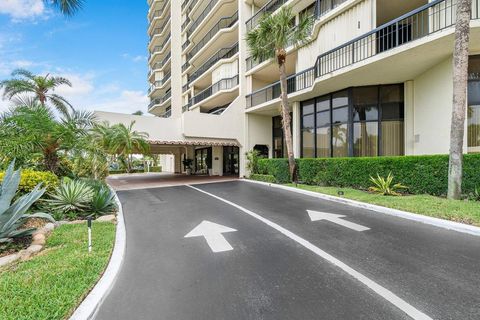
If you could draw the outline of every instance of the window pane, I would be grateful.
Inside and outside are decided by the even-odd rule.
[[[382,156],[401,156],[405,154],[404,147],[404,121],[382,121]]]
[[[332,107],[335,108],[347,106],[349,105],[348,91],[341,91],[343,92],[339,92],[332,95]]]
[[[341,108],[333,109],[333,123],[344,123],[348,122],[348,107],[343,107],[345,108]]]
[[[315,100],[308,100],[310,101],[303,102],[302,105],[302,111],[304,115],[314,113],[314,106]]]
[[[315,126],[314,121],[314,114],[310,114],[303,117],[303,120],[302,125],[303,123],[303,128],[314,128]]]
[[[330,113],[329,111],[325,111],[323,112],[317,113],[316,118],[316,124],[317,128],[322,127],[329,126],[330,124]]]
[[[390,85],[388,86],[382,86],[380,89],[380,101],[382,109],[382,120],[404,120],[404,89],[403,85]]]
[[[330,157],[330,127],[325,127],[321,128],[317,128],[317,157],[321,158]]]
[[[313,127],[312,129],[305,129],[302,131],[303,139],[303,152],[302,156],[305,158],[314,158],[315,156],[314,131]]]
[[[378,87],[365,87],[361,88],[353,88],[353,121],[370,121],[378,119]]]
[[[328,95],[326,96],[324,96],[317,99],[316,106],[316,110],[317,112],[329,110],[330,108],[330,96]]]
[[[480,104],[475,106],[468,106],[468,121],[467,123],[468,127],[467,131],[468,139],[468,153],[480,153]]]
[[[333,150],[333,156],[336,157],[347,157],[348,155],[348,126],[345,124],[338,124],[333,126],[332,136]]]
[[[469,66],[468,70],[469,76],[469,80],[479,80],[480,78],[480,55],[476,55],[478,56],[470,56],[469,61]]]
[[[354,123],[354,156],[359,157],[378,156],[378,122],[364,122],[362,123]]]

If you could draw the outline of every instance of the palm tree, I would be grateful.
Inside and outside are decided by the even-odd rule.
[[[290,173],[292,181],[297,181],[297,168],[294,156],[293,149],[291,126],[290,108],[288,104],[287,87],[287,76],[285,67],[287,56],[286,48],[291,45],[298,47],[305,45],[308,42],[313,22],[312,18],[306,15],[301,18],[298,25],[294,26],[295,17],[290,7],[284,7],[276,14],[267,14],[263,16],[257,27],[249,31],[246,38],[247,43],[250,49],[251,55],[254,60],[275,59],[279,70],[281,93],[281,108],[282,124],[287,150]]]
[[[125,159],[126,167],[127,172],[131,172],[133,160],[132,155],[135,153],[142,153],[144,154],[149,152],[148,134],[144,132],[140,132],[133,129],[135,122],[136,121],[132,121],[128,126],[121,124],[117,124],[112,126],[113,132],[111,138],[111,144],[110,146],[114,153]]]
[[[457,200],[461,198],[462,188],[463,162],[464,127],[465,123],[467,100],[468,70],[471,10],[472,6],[472,0],[457,0],[457,12],[455,38],[455,46],[453,56],[454,63],[453,70],[453,101],[451,127],[448,187],[448,198]]]
[[[58,174],[59,168],[60,155],[73,151],[81,146],[95,120],[93,114],[85,111],[73,111],[57,119],[50,109],[36,102],[36,104],[19,106],[12,109],[3,116],[0,122],[0,154],[6,155],[9,158],[31,159],[33,154],[37,154],[42,160],[43,168]]]
[[[63,97],[52,92],[58,87],[62,85],[72,86],[71,82],[67,79],[62,77],[56,77],[49,74],[45,76],[38,76],[24,69],[17,69],[10,74],[13,78],[9,80],[0,81],[0,89],[4,88],[3,99],[14,100],[15,105],[23,105],[28,104],[26,101],[25,95],[33,95],[35,100],[36,100],[43,106],[45,106],[47,102],[51,104],[63,115],[68,115],[68,109],[74,110],[73,106]]]
[[[67,16],[71,16],[75,14],[76,12],[82,8],[84,1],[82,0],[44,0],[44,2],[48,5],[52,5],[58,9],[61,13]]]

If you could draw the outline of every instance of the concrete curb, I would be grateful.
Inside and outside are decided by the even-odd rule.
[[[123,263],[126,249],[126,231],[123,214],[122,206],[115,191],[111,187],[111,189],[115,194],[115,199],[118,209],[117,217],[116,236],[113,252],[108,265],[102,277],[69,319],[72,320],[86,320],[93,319],[100,306],[113,287]]]
[[[352,200],[310,191],[304,190],[282,185],[268,183],[245,179],[241,179],[240,181],[251,183],[253,183],[298,193],[314,197],[321,199],[340,203],[385,214],[423,223],[445,229],[459,232],[476,236],[480,236],[480,228],[473,226],[451,221],[441,219],[417,214],[400,210],[385,207]]]

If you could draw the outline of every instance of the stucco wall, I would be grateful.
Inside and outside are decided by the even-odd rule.
[[[342,44],[375,28],[375,18],[372,13],[374,12],[373,8],[374,0],[365,0],[336,16],[321,26],[317,37],[311,44],[299,50],[297,62],[297,72],[313,66],[317,58],[317,56]]]
[[[414,147],[413,154],[417,155],[428,154],[445,154],[449,152],[450,127],[453,89],[452,80],[452,59],[450,57],[413,80],[414,94]]]

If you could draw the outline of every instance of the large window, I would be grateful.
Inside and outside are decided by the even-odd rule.
[[[471,56],[469,63],[469,72],[468,95],[467,129],[468,151],[470,153],[480,153],[480,56]]]
[[[281,116],[277,116],[272,118],[273,125],[272,129],[273,135],[273,158],[283,158],[287,157],[287,149],[285,141],[284,136],[282,121],[282,117]],[[291,131],[293,128],[293,121],[291,121]],[[291,119],[293,119],[292,116],[293,116],[291,113]]]
[[[404,89],[402,84],[381,86],[357,87],[319,97],[302,103],[302,121],[301,125],[302,135],[302,157],[309,158],[319,157],[376,156],[382,155],[389,156],[404,155]]]

